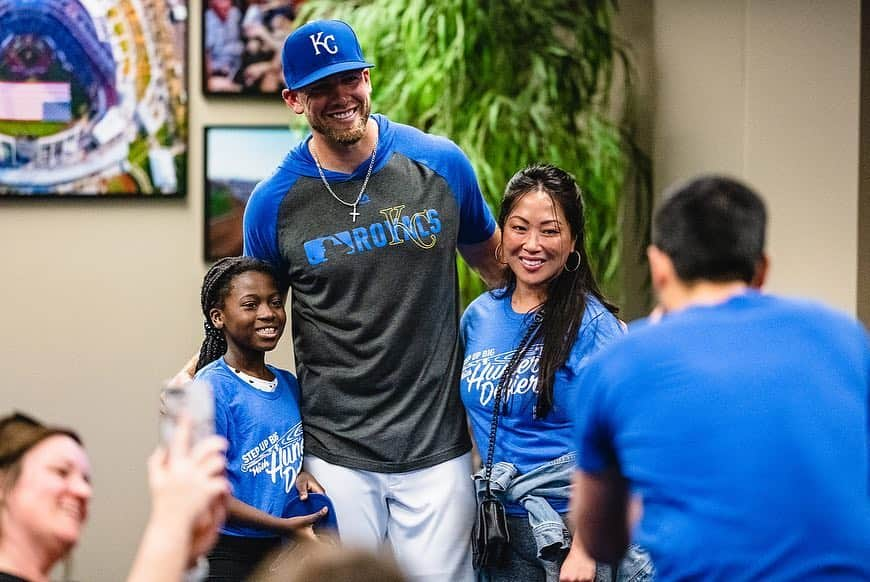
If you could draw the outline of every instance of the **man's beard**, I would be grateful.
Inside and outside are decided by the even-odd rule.
[[[355,144],[364,137],[366,130],[371,108],[370,101],[367,100],[360,104],[360,116],[358,122],[354,127],[347,129],[336,129],[317,119],[313,119],[312,116],[307,116],[309,124],[312,130],[324,135],[330,141],[346,146]]]

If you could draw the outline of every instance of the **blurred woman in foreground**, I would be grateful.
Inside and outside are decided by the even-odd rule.
[[[15,413],[0,419],[0,582],[46,582],[54,566],[69,554],[78,542],[87,519],[92,490],[90,461],[77,434],[66,428],[46,426],[26,415]],[[149,480],[151,485],[152,511],[129,581],[162,580],[181,580],[184,573],[213,544],[223,517],[228,485],[223,474],[225,440],[212,436],[191,447],[189,422],[182,420],[168,451],[159,447],[149,460]]]

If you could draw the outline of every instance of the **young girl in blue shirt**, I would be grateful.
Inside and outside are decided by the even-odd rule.
[[[217,543],[209,555],[209,581],[244,580],[263,557],[289,536],[314,537],[313,524],[328,517],[329,505],[319,484],[302,469],[303,435],[299,403],[299,385],[291,373],[265,363],[265,353],[275,348],[284,330],[286,319],[283,293],[279,291],[274,273],[266,263],[247,257],[230,257],[217,261],[205,276],[201,293],[201,305],[205,320],[205,335],[196,369],[196,378],[208,381],[214,391],[216,432],[228,439],[227,472],[234,493],[227,507],[227,519]]]

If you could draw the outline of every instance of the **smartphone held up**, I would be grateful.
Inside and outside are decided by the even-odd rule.
[[[212,388],[210,384],[203,380],[193,380],[183,385],[167,385],[162,392],[162,411],[159,428],[161,444],[168,445],[171,441],[179,420],[183,416],[187,416],[191,424],[191,444],[195,443],[208,436],[213,435],[215,431],[214,420],[214,404]]]

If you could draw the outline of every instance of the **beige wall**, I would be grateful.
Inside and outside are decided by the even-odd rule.
[[[625,0],[619,3],[621,10],[614,22],[617,35],[630,43],[630,57],[633,65],[632,86],[634,121],[635,127],[634,138],[639,148],[649,155],[653,150],[653,128],[656,87],[655,70],[653,64],[654,51],[653,34],[653,3],[648,0]],[[643,235],[641,225],[646,221],[649,210],[632,203],[631,198],[626,198],[623,217],[624,233],[622,256],[622,281],[624,297],[620,305],[620,317],[627,322],[648,315],[653,302],[649,289],[649,277],[646,259],[646,239]],[[614,87],[621,87],[622,78],[614,82]],[[633,197],[632,184],[626,194]]]
[[[281,103],[204,100],[199,92],[199,61],[195,49],[191,66],[190,194],[182,201],[69,202],[7,201],[0,203],[0,246],[3,250],[0,292],[0,374],[0,413],[14,407],[80,429],[94,465],[95,492],[90,526],[74,558],[73,577],[93,582],[121,580],[131,559],[148,510],[144,460],[155,444],[157,395],[161,380],[171,375],[200,342],[199,287],[205,268],[202,258],[202,125],[216,123],[282,124],[290,115]],[[643,0],[625,3],[631,34],[655,34],[639,43],[641,63],[651,63],[656,85],[643,109],[652,110],[657,192],[670,181],[704,170],[729,172],[747,178],[767,196],[774,217],[770,246],[774,261],[773,289],[820,297],[851,311],[855,304],[858,9],[856,2],[742,2],[657,0],[651,12]],[[191,12],[191,47],[199,47],[199,15]],[[287,339],[272,361],[287,366],[291,365]]]
[[[859,91],[860,73],[860,0],[765,0],[658,0],[654,5],[655,68],[657,75],[654,132],[654,167],[657,193],[673,181],[704,172],[723,172],[745,179],[766,198],[771,216],[768,244],[773,266],[768,289],[775,292],[814,297],[854,314],[857,304]]]
[[[273,101],[205,101],[200,91],[198,50],[193,50],[190,68],[191,130],[189,168],[189,194],[185,200],[51,201],[0,201],[0,239],[2,274],[0,289],[0,374],[0,414],[14,408],[30,412],[47,421],[71,425],[81,432],[93,464],[95,488],[90,525],[74,557],[73,579],[94,582],[123,580],[148,511],[145,459],[156,443],[157,397],[161,381],[172,375],[199,346],[202,330],[198,306],[199,289],[206,266],[202,259],[203,169],[202,125],[209,124],[281,124],[292,116],[278,97]],[[190,47],[199,47],[199,14],[191,10]],[[288,339],[272,360],[281,365],[290,366]]]
[[[861,117],[859,139],[859,162],[860,166],[859,189],[858,250],[857,262],[858,274],[858,315],[867,327],[870,328],[870,0],[862,0],[861,17],[862,36],[861,42]]]

